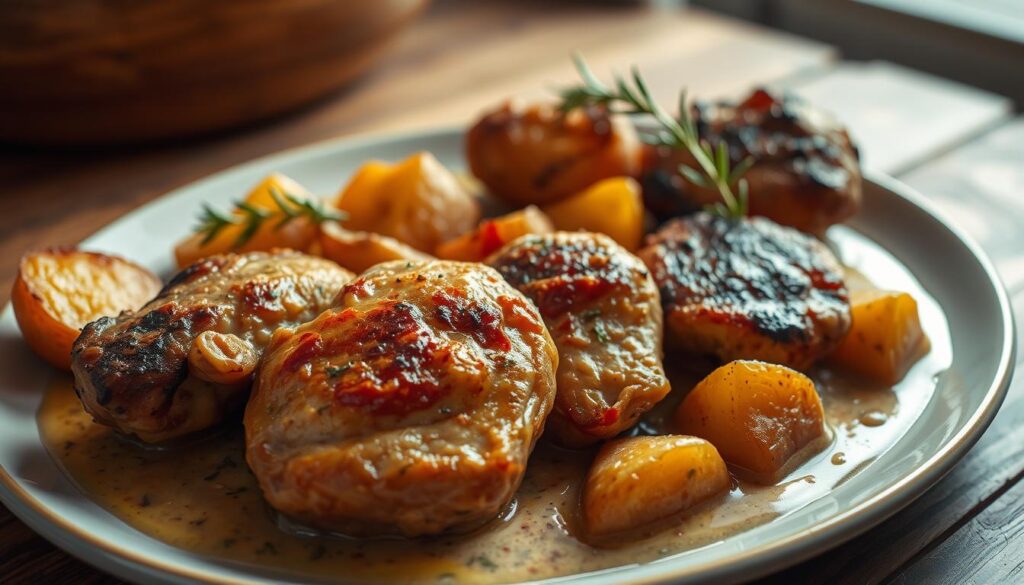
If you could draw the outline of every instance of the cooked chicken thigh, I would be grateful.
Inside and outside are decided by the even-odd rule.
[[[639,255],[649,267],[660,291],[671,342],[685,351],[716,356],[722,360],[753,359],[804,369],[833,349],[845,335],[851,322],[849,298],[840,265],[827,247],[814,238],[763,218],[724,219],[704,212],[671,222],[649,237]]]
[[[527,460],[551,407],[558,356],[552,341],[533,305],[485,264],[444,261],[393,261],[375,266],[344,288],[333,309],[297,329],[279,329],[266,353],[245,413],[247,459],[269,503],[282,513],[317,527],[349,534],[427,535],[476,527],[493,518],[507,505],[522,479]]]
[[[719,103],[715,104],[697,103],[694,108],[699,134],[716,148],[719,143],[726,144],[733,166],[749,157],[754,164],[744,175],[750,186],[750,212],[809,233],[819,233],[854,214],[860,206],[862,182],[857,151],[845,129],[829,116],[792,95],[780,96],[759,88],[739,104]],[[698,168],[691,155],[684,151],[661,148],[648,150],[645,156],[645,202],[649,210],[663,220],[694,211],[719,201],[717,189],[696,185],[682,178],[678,170],[680,163]]]
[[[639,416],[664,397],[671,388],[662,367],[662,315],[657,288],[643,262],[606,236],[587,232],[561,232],[556,234],[523,236],[498,252],[488,260],[506,279],[532,299],[539,308],[558,348],[557,395],[547,429],[557,441],[569,446],[582,446],[616,435],[634,424]]]
[[[466,139],[466,157],[473,174],[485,184],[490,192],[505,201],[518,206],[547,204],[573,195],[604,178],[636,175],[640,170],[642,150],[636,131],[626,117],[612,114],[604,107],[579,108],[563,114],[554,104],[535,104],[525,108],[519,103],[507,102],[497,109],[486,114],[468,131]]]
[[[86,326],[72,349],[72,365],[76,390],[84,406],[97,421],[149,442],[162,441],[211,427],[244,401],[257,362],[276,327],[308,322],[326,308],[352,275],[332,262],[292,251],[272,253],[257,252],[211,256],[183,270],[151,301],[139,311],[100,319]]]

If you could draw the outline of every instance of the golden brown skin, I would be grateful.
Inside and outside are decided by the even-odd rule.
[[[744,175],[749,184],[750,213],[770,218],[778,223],[811,233],[820,234],[829,226],[849,218],[859,209],[862,195],[862,181],[857,150],[844,127],[822,112],[814,109],[794,96],[780,96],[759,88],[739,104],[697,104],[694,109],[699,134],[715,147],[722,142],[726,143],[733,166],[750,156],[754,164]],[[689,152],[662,148],[649,148],[645,153],[644,172],[645,203],[650,211],[663,220],[695,211],[721,200],[717,189],[698,186],[684,179],[677,170],[681,163],[699,169]]]
[[[558,232],[553,234],[523,236],[499,251],[488,260],[507,280],[532,299],[538,306],[559,351],[558,391],[553,412],[548,422],[548,433],[566,446],[584,446],[616,435],[633,425],[639,417],[665,396],[670,389],[662,364],[662,313],[657,289],[647,269],[638,258],[606,236],[587,232]]]
[[[282,513],[319,528],[357,535],[376,534],[426,535],[473,528],[497,516],[514,495],[553,401],[558,355],[534,305],[483,264],[445,261],[395,261],[377,265],[346,286],[333,309],[299,328],[279,330],[265,355],[245,416],[247,459],[269,503]]]
[[[312,319],[328,306],[341,288],[354,275],[329,261],[290,251],[271,253],[257,252],[211,256],[184,269],[156,297],[137,312],[126,312],[115,318],[104,317],[87,325],[73,346],[72,360],[75,388],[86,410],[99,422],[149,442],[164,441],[214,426],[245,399],[256,361],[278,326],[294,325]]]
[[[485,184],[491,193],[517,206],[540,205],[560,200],[573,195],[602,179],[617,176],[636,176],[640,170],[642,151],[635,129],[624,117],[610,115],[605,108],[594,107],[574,110],[564,115],[552,104],[536,104],[526,108],[517,103],[507,102],[497,109],[484,115],[469,131],[467,137],[467,158],[472,173]]]
[[[671,221],[649,237],[639,255],[650,269],[660,291],[670,340],[683,351],[716,356],[724,362],[740,359],[759,360],[804,369],[836,347],[850,327],[850,301],[840,265],[829,249],[815,238],[763,218],[724,219],[704,212]]]

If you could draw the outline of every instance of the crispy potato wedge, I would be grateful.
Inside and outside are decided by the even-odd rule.
[[[585,529],[590,538],[598,538],[625,531],[686,510],[714,496],[728,491],[732,482],[725,463],[712,443],[696,437],[667,435],[633,437],[609,442],[599,451],[589,471],[583,491],[582,506]]]
[[[784,366],[740,359],[720,367],[695,386],[679,406],[675,417],[679,432],[704,438],[712,443],[728,463],[749,472],[749,479],[774,484],[779,473],[795,454],[811,444],[826,439],[823,408],[814,384],[807,376]]]
[[[22,257],[12,292],[12,303],[15,315],[25,340],[34,351],[54,366],[66,370],[70,369],[70,357],[72,345],[84,325],[102,316],[114,316],[124,311],[138,309],[158,293],[162,286],[160,279],[150,271],[125,259],[100,253],[81,251],[68,248],[29,253]]]
[[[392,260],[428,260],[432,257],[393,238],[369,232],[347,230],[336,222],[325,222],[321,227],[318,242],[318,254],[357,274],[379,263]]]
[[[847,335],[829,358],[829,362],[845,370],[884,384],[890,385],[898,383],[918,359],[928,352],[930,343],[921,325],[916,300],[908,293],[876,290],[860,290],[852,292],[851,299],[852,325]]]
[[[363,166],[353,178],[336,201],[336,206],[348,214],[345,226],[348,230],[372,232],[393,238],[424,252],[433,253],[438,245],[473,229],[480,217],[479,202],[466,189],[461,182],[430,153],[420,152],[397,164],[372,161]]]
[[[639,247],[644,231],[644,209],[640,185],[631,177],[613,177],[601,181],[567,199],[545,206],[543,209],[558,230],[565,231],[582,230],[606,234],[627,249],[633,251]]]
[[[193,234],[178,244],[173,252],[180,269],[208,256],[226,252],[268,251],[276,248],[287,248],[305,251],[317,237],[317,224],[308,217],[302,215],[282,224],[286,217],[272,195],[273,192],[303,200],[316,200],[315,196],[294,180],[280,173],[275,173],[263,179],[246,197],[243,203],[269,214],[258,230],[242,244],[237,245],[245,228],[243,224],[227,225],[211,240],[205,242],[205,235],[200,233]],[[234,214],[236,218],[242,217],[242,213],[236,210]]]
[[[437,257],[452,260],[480,262],[505,245],[521,236],[529,234],[546,234],[555,231],[551,221],[539,208],[531,205],[521,210],[510,213],[500,217],[484,220],[475,230],[441,244],[436,251]]]

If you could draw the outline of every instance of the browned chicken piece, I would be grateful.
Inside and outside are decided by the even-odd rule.
[[[517,206],[546,204],[574,195],[601,179],[617,176],[636,176],[640,170],[642,151],[635,129],[624,117],[610,114],[606,109],[598,107],[574,110],[564,115],[552,104],[538,104],[525,108],[519,104],[507,102],[497,109],[484,115],[469,131],[467,137],[467,158],[472,173],[483,182],[491,193]]]
[[[850,327],[850,302],[841,267],[831,251],[819,241],[796,230],[782,226],[763,218],[726,219],[706,212],[671,221],[649,237],[639,255],[649,267],[661,294],[670,341],[684,351],[715,356],[726,362],[739,359],[759,360],[804,369],[836,347]]]
[[[278,330],[264,358],[245,415],[247,459],[269,503],[282,513],[319,528],[355,535],[379,534],[426,535],[472,529],[497,516],[510,501],[519,484],[554,397],[558,353],[534,306],[484,264],[446,261],[395,261],[377,265],[346,286],[333,309],[299,328]]]
[[[641,415],[664,397],[671,389],[662,367],[662,314],[656,285],[641,261],[607,236],[585,232],[561,232],[547,235],[530,235],[519,238],[488,259],[509,282],[530,297],[538,306],[559,351],[556,400],[547,431],[562,444],[575,447],[590,444],[616,435],[633,425]]]
[[[286,251],[271,253],[257,252],[211,256],[184,269],[151,301],[140,310],[102,318],[87,325],[73,346],[72,363],[76,391],[84,406],[97,421],[148,442],[164,441],[211,427],[244,402],[258,360],[276,327],[308,322],[327,307],[352,274],[329,261],[295,252]]]
[[[694,111],[700,136],[716,147],[723,141],[727,146],[733,166],[750,157],[754,164],[744,175],[749,184],[750,212],[809,233],[820,234],[829,226],[847,219],[859,209],[862,193],[862,180],[857,151],[845,129],[829,116],[792,95],[780,96],[759,88],[741,103],[695,104]],[[683,164],[699,169],[691,155],[684,151],[650,147],[645,153],[644,194],[646,207],[662,220],[692,212],[719,201],[721,197],[713,187],[699,186],[682,177],[677,168]]]

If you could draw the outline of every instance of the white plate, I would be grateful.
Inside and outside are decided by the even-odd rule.
[[[1014,349],[1013,323],[1007,298],[993,268],[975,243],[943,219],[920,197],[890,179],[875,177],[866,186],[864,209],[849,226],[887,249],[912,271],[918,282],[932,295],[948,319],[953,352],[949,369],[936,380],[936,390],[917,418],[891,447],[839,487],[770,523],[701,548],[655,562],[573,577],[567,581],[597,583],[747,580],[794,563],[850,538],[898,511],[935,482],[959,460],[990,423],[1004,397],[1012,372]],[[283,578],[173,548],[129,527],[78,492],[49,457],[39,438],[35,414],[52,372],[23,345],[10,306],[0,321],[0,500],[32,528],[71,554],[123,578],[146,582],[275,583]],[[406,135],[331,141],[267,157],[218,174],[178,190],[122,218],[83,242],[83,247],[116,253],[133,259],[164,275],[172,272],[171,245],[191,230],[200,201],[226,205],[271,171],[283,171],[318,193],[333,193],[360,164],[371,157],[394,161],[420,150],[429,150],[451,168],[463,168],[461,131],[449,130]]]

